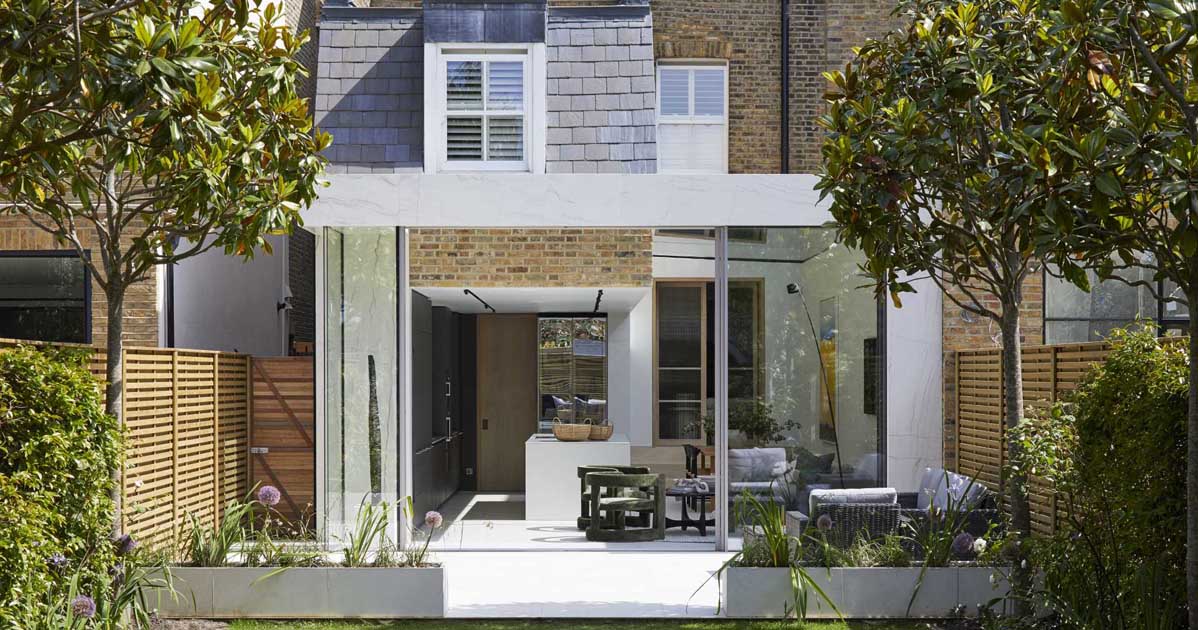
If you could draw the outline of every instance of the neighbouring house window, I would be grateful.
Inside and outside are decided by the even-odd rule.
[[[687,64],[661,64],[658,68],[658,171],[662,173],[727,173],[727,66]]]
[[[1113,329],[1132,325],[1139,319],[1156,322],[1160,327],[1160,334],[1184,334],[1188,320],[1188,313],[1185,306],[1176,302],[1159,302],[1149,287],[1132,285],[1127,282],[1115,279],[1100,281],[1094,272],[1088,272],[1091,290],[1086,292],[1046,271],[1044,277],[1044,340],[1046,344],[1053,344],[1098,341],[1105,339]],[[1155,283],[1150,270],[1128,269],[1120,272],[1121,276],[1132,282],[1151,282],[1160,290],[1168,291],[1168,286]]]
[[[83,261],[73,252],[0,252],[0,338],[8,338],[54,342],[90,343],[91,337],[89,273]]]
[[[715,288],[713,282],[659,282],[656,286],[656,404],[657,418],[655,440],[658,444],[699,443],[707,439],[707,416],[712,410],[715,388],[714,319],[708,315],[714,311]],[[754,400],[761,392],[761,347],[763,336],[760,305],[761,283],[755,279],[729,282],[729,321],[731,333],[729,339],[729,402]]]
[[[442,55],[444,66],[444,107],[445,161],[448,168],[488,170],[524,170],[527,164],[526,153],[528,94],[528,56],[522,54],[486,55]]]

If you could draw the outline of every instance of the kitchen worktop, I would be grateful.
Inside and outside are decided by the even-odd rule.
[[[534,434],[525,442],[526,476],[525,492],[526,508],[526,519],[532,521],[575,521],[580,515],[580,481],[577,475],[577,467],[587,465],[630,465],[631,445],[626,435],[616,434],[606,441],[590,441],[568,442],[559,441],[551,434]]]

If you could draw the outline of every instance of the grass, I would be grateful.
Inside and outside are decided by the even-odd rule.
[[[766,622],[706,620],[702,621],[640,620],[564,620],[445,620],[423,621],[367,622],[292,622],[240,621],[232,623],[231,630],[610,630],[795,630],[799,628],[810,630],[928,630],[937,627],[926,623],[873,622],[840,623],[836,622]]]

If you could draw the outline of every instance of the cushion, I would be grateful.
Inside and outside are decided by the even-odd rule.
[[[854,489],[814,489],[810,491],[809,502],[809,514],[816,514],[819,506],[827,504],[874,503],[897,503],[898,492],[893,488],[858,488]]]
[[[787,469],[786,451],[782,448],[753,448],[749,449],[729,449],[729,482],[757,482],[762,481],[769,482],[784,476]]]
[[[916,503],[917,508],[926,511],[931,505],[941,509],[947,509],[950,493],[955,503],[960,504],[964,500],[964,507],[974,506],[986,496],[988,489],[981,483],[967,476],[937,468],[927,468],[922,475]]]
[[[818,455],[803,447],[800,447],[795,450],[795,468],[804,473],[830,473],[835,456],[835,452],[822,455]]]

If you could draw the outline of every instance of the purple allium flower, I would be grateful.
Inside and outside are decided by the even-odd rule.
[[[829,531],[833,526],[833,519],[826,513],[819,516],[816,521],[817,528],[821,531]]]
[[[75,617],[91,619],[96,614],[96,605],[93,599],[86,595],[78,595],[71,601],[71,610]]]
[[[953,540],[951,546],[952,551],[958,556],[966,556],[973,551],[974,537],[967,532],[960,532]]]
[[[258,501],[267,506],[273,507],[279,503],[281,498],[281,493],[276,487],[269,485],[265,485],[260,488],[257,493],[257,497]]]
[[[64,570],[69,564],[69,562],[63,554],[59,553],[53,553],[47,560],[47,566],[51,569],[57,571]]]
[[[128,533],[114,539],[113,542],[117,556],[124,556],[130,554],[137,548],[138,544]]]
[[[424,521],[426,525],[433,529],[439,528],[443,522],[443,517],[438,511],[430,511],[426,513]]]

